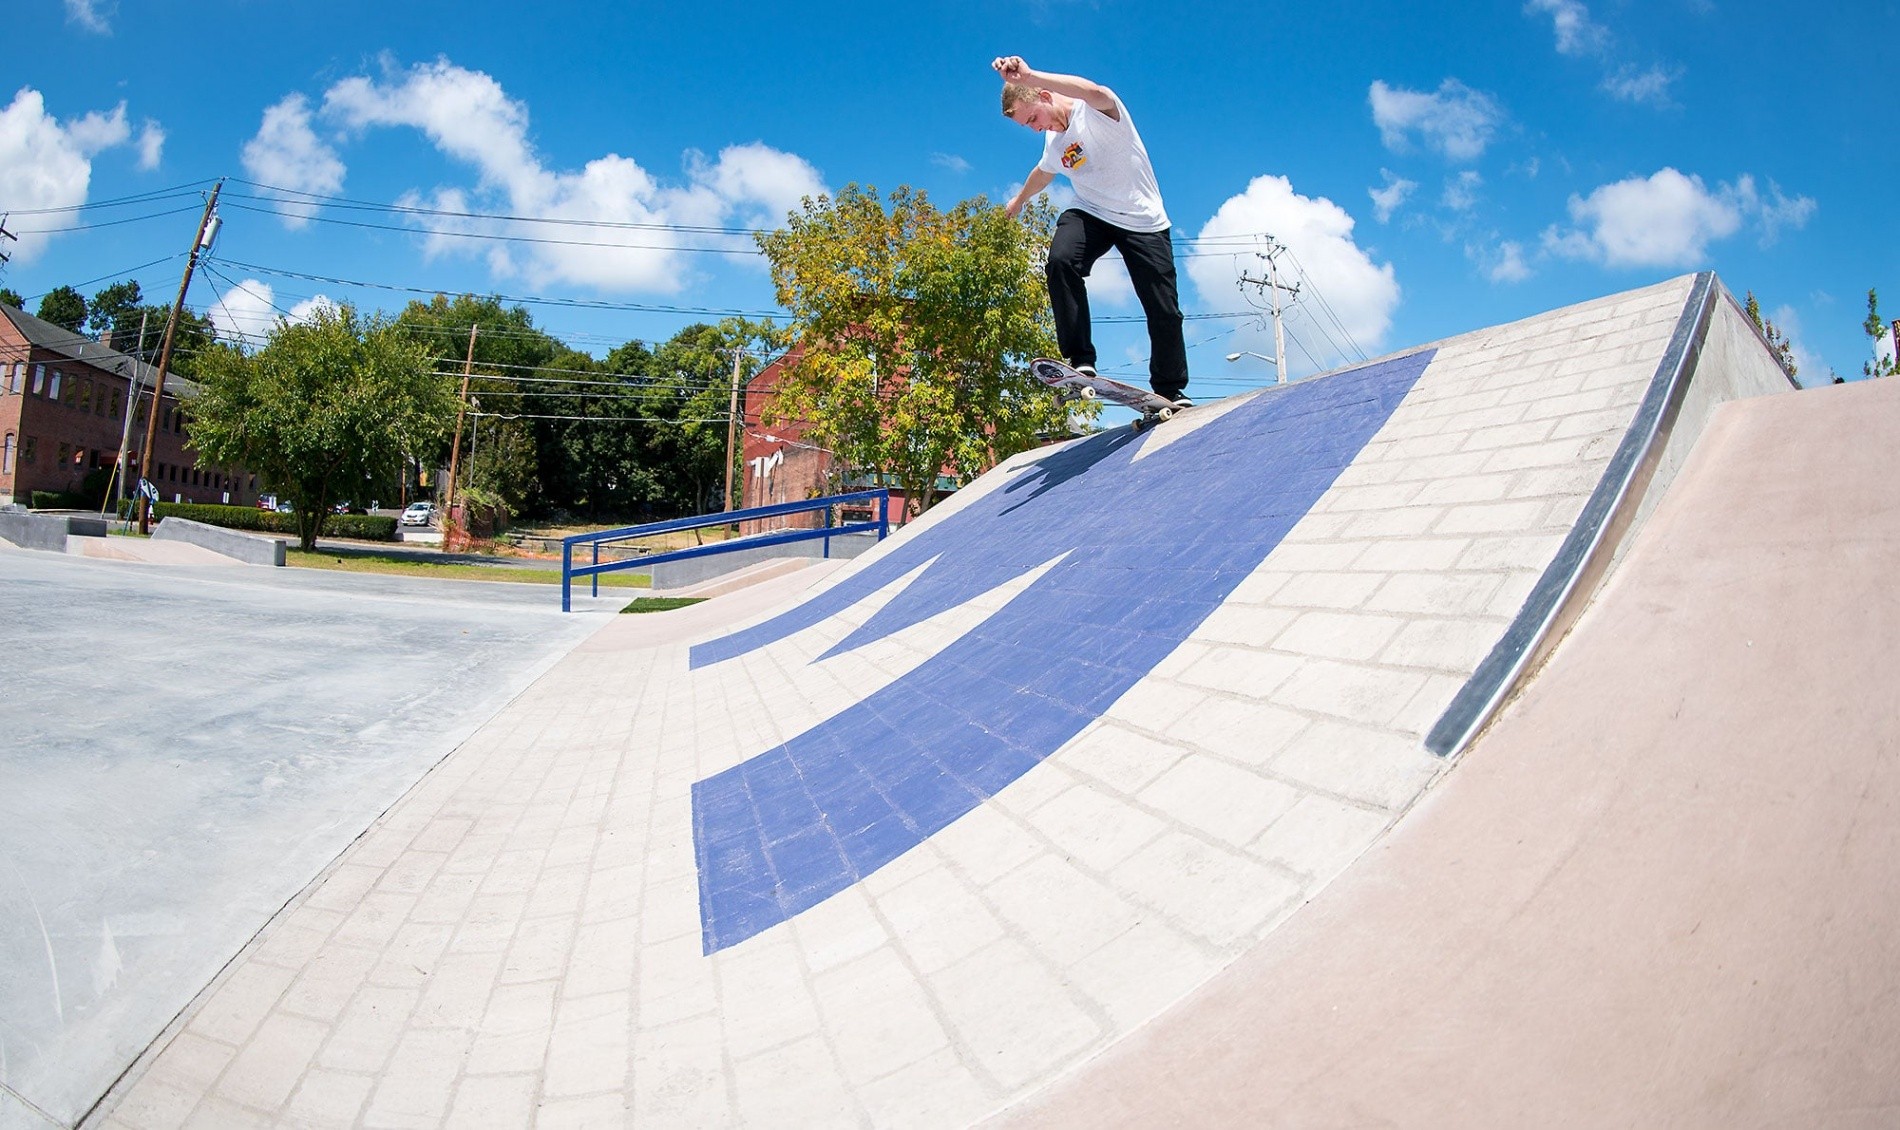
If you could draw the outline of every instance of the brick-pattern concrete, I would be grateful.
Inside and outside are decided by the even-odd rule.
[[[637,622],[608,627],[494,719],[371,830],[213,986],[110,1107],[103,1123],[121,1128],[252,1125],[958,1125],[983,1117],[1080,1062],[1180,998],[1274,928],[1371,844],[1443,768],[1419,740],[1516,612],[1595,485],[1660,359],[1690,285],[1682,279],[1442,343],[1425,376],[1358,460],[1219,611],[1133,690],[1049,760],[896,862],[788,922],[708,957],[702,952],[691,809],[692,784],[787,740],[898,678],[1009,599],[1015,585],[847,654],[816,658],[870,616],[878,599],[755,652],[689,672],[684,642],[652,643]],[[1150,436],[1158,444],[1195,426],[1192,415]]]

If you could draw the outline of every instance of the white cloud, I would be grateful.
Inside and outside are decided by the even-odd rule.
[[[1603,90],[1622,101],[1665,105],[1669,103],[1669,86],[1680,74],[1657,65],[1643,68],[1627,65],[1604,77]]]
[[[207,316],[219,338],[225,341],[251,348],[261,346],[280,315],[273,303],[273,291],[269,285],[253,278],[249,278],[223,291],[207,311]]]
[[[1374,216],[1378,223],[1385,224],[1418,187],[1417,182],[1399,177],[1383,167],[1380,171],[1385,184],[1382,188],[1367,190],[1374,205]]]
[[[1529,279],[1534,273],[1525,257],[1523,245],[1519,242],[1506,240],[1492,246],[1487,244],[1467,245],[1466,250],[1467,257],[1477,264],[1489,281],[1496,283],[1515,284]]]
[[[386,64],[383,77],[355,76],[336,83],[325,93],[318,117],[355,136],[371,129],[406,128],[418,131],[442,154],[474,171],[474,184],[408,191],[399,203],[425,209],[537,217],[528,222],[435,215],[416,217],[428,255],[479,255],[497,276],[523,278],[536,287],[563,281],[607,290],[678,291],[692,271],[691,252],[709,247],[753,251],[749,238],[720,233],[653,228],[778,227],[803,198],[826,192],[822,177],[805,159],[758,142],[729,146],[712,158],[696,150],[683,154],[684,180],[665,183],[631,158],[609,153],[570,171],[546,167],[529,138],[530,111],[490,76],[441,60],[401,70]],[[317,152],[341,182],[342,162],[309,131],[309,112],[300,94],[272,109],[291,107],[302,127],[293,144],[274,147],[295,154]],[[522,237],[518,243],[468,239],[469,235]],[[307,181],[293,186],[318,192]]]
[[[258,133],[243,146],[240,160],[250,178],[284,191],[279,208],[287,227],[302,228],[316,212],[315,205],[298,199],[294,194],[332,195],[340,190],[347,170],[335,150],[315,134],[308,102],[302,94],[292,94],[266,109]]]
[[[1552,18],[1556,37],[1556,48],[1560,54],[1575,56],[1594,55],[1608,49],[1609,35],[1606,29],[1592,20],[1586,6],[1576,0],[1529,0],[1525,8],[1525,12],[1546,14]]]
[[[1764,199],[1756,193],[1752,176],[1744,175],[1739,179],[1738,190],[1743,196],[1745,208],[1758,214],[1762,235],[1761,241],[1764,246],[1774,245],[1784,227],[1798,229],[1804,226],[1818,206],[1816,201],[1809,197],[1799,196],[1791,199],[1784,194],[1778,184],[1771,181],[1768,194]]]
[[[1543,235],[1544,248],[1554,255],[1597,262],[1610,267],[1693,267],[1705,261],[1709,244],[1734,235],[1750,217],[1758,221],[1767,240],[1775,237],[1783,226],[1801,227],[1817,205],[1809,197],[1787,198],[1777,186],[1771,186],[1771,198],[1764,202],[1749,175],[1710,190],[1701,179],[1666,167],[1648,178],[1634,177],[1597,188],[1586,197],[1572,196],[1567,207],[1574,227],[1551,226]]]
[[[1401,295],[1392,264],[1377,264],[1353,240],[1354,219],[1330,199],[1298,195],[1284,176],[1256,176],[1243,193],[1228,199],[1200,231],[1196,240],[1206,243],[1232,242],[1246,236],[1269,233],[1290,250],[1281,261],[1282,276],[1303,286],[1301,296],[1285,314],[1290,369],[1309,371],[1344,362],[1343,350],[1349,348],[1331,317],[1320,314],[1320,299],[1359,348],[1372,353],[1383,344]],[[1237,284],[1240,271],[1258,275],[1261,263],[1250,254],[1228,257],[1202,256],[1188,259],[1187,272],[1199,293],[1202,308],[1214,312],[1257,311]],[[1247,323],[1232,339],[1234,348],[1272,354],[1272,329],[1265,318]]]
[[[326,296],[316,295],[292,306],[287,315],[278,308],[272,286],[254,278],[248,278],[223,291],[206,313],[219,338],[248,349],[260,348],[281,319],[293,324],[303,324],[315,317],[317,311],[323,309],[336,310],[338,305]]]
[[[106,14],[99,11],[97,4],[92,0],[65,0],[68,22],[94,34],[110,34],[111,28]]]
[[[936,165],[958,175],[963,175],[971,172],[972,166],[968,160],[957,155],[939,152],[931,154],[930,161]]]
[[[1369,89],[1369,102],[1384,145],[1395,151],[1404,151],[1413,133],[1429,148],[1454,161],[1470,161],[1480,157],[1505,118],[1503,109],[1492,96],[1469,88],[1456,79],[1447,78],[1434,94],[1391,87],[1376,79]]]
[[[304,324],[314,319],[319,311],[337,312],[340,308],[338,304],[324,295],[318,294],[292,306],[286,318],[292,324]]]
[[[109,114],[94,112],[64,125],[46,112],[43,97],[38,91],[23,86],[0,115],[0,198],[15,213],[44,209],[77,207],[87,201],[93,157],[101,152],[125,143],[131,135],[123,102]],[[10,246],[15,263],[29,263],[44,251],[52,236],[37,234],[33,228],[62,226],[35,218],[33,224],[19,225],[23,217],[16,216],[17,243]]]
[[[141,170],[150,171],[157,169],[162,161],[163,146],[167,138],[165,130],[155,121],[148,119],[143,123],[137,143],[139,158],[138,164]]]
[[[1448,179],[1440,202],[1445,208],[1459,212],[1469,212],[1475,208],[1479,199],[1479,190],[1483,184],[1483,177],[1475,170],[1466,170]]]

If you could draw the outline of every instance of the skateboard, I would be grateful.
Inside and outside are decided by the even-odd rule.
[[[1062,361],[1046,358],[1035,358],[1030,363],[1031,371],[1041,383],[1061,393],[1081,399],[1101,399],[1141,412],[1141,417],[1132,425],[1136,433],[1172,418],[1179,410],[1173,403],[1150,391],[1109,378],[1082,373]]]

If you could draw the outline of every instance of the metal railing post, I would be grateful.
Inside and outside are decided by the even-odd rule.
[[[570,542],[563,541],[562,604],[563,613],[571,612],[571,594],[572,546]]]
[[[591,574],[592,588],[592,596],[597,598],[599,594],[599,572]],[[591,542],[592,550],[592,565],[599,566],[599,541]]]

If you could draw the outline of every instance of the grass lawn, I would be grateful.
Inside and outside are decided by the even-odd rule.
[[[516,582],[559,585],[562,575],[558,569],[441,563],[399,555],[361,555],[341,556],[321,551],[305,552],[291,547],[285,557],[288,566],[330,570],[459,580]],[[631,573],[603,574],[599,579],[603,588],[650,588],[650,577]],[[576,585],[586,584],[587,578],[577,578]]]
[[[624,614],[634,614],[667,611],[700,603],[707,598],[684,597],[641,597],[634,600],[620,611]]]

